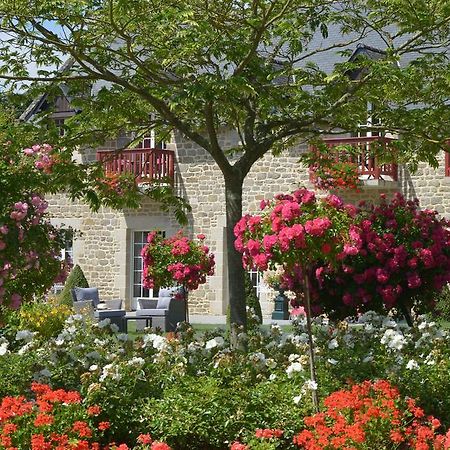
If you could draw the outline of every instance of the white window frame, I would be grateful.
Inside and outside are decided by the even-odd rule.
[[[139,307],[137,300],[139,298],[154,298],[154,289],[145,289],[142,285],[143,260],[139,253],[137,256],[135,253],[135,245],[143,244],[141,248],[143,248],[146,242],[146,233],[148,236],[149,230],[132,230],[131,233],[130,266],[130,287],[131,309],[134,310],[138,309]],[[135,283],[135,274],[141,272],[141,283]],[[135,269],[135,259],[140,260],[141,267],[139,271]],[[141,295],[135,297],[135,287],[140,285],[140,291]],[[141,233],[141,242],[136,242],[137,233]],[[164,237],[166,235],[166,231],[161,231],[161,233]]]

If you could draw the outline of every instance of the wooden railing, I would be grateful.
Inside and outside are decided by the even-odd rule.
[[[174,181],[174,151],[166,150],[147,148],[139,149],[127,149],[120,152],[116,151],[97,151],[97,160],[103,162],[106,173],[130,173],[134,175],[138,183],[142,183],[157,180],[166,180],[172,184]]]
[[[373,179],[376,180],[382,180],[397,181],[398,177],[398,169],[397,165],[392,163],[388,164],[378,164],[377,159],[377,155],[384,154],[392,152],[391,142],[396,139],[381,137],[349,137],[347,138],[334,138],[324,139],[323,141],[330,151],[337,146],[350,146],[353,150],[350,152],[336,150],[335,154],[336,161],[351,161],[357,165],[360,178],[367,180]]]

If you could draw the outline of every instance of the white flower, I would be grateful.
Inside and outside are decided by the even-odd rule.
[[[326,360],[328,361],[327,362],[333,365],[334,365],[338,364],[338,361],[334,359],[330,358]]]
[[[303,371],[303,367],[301,363],[299,362],[293,362],[286,370],[286,372],[289,378],[290,378],[293,376],[294,372],[299,372]]]
[[[277,378],[276,374],[272,374],[269,376],[269,380],[272,381],[276,379]]]
[[[318,387],[317,382],[316,382],[312,380],[306,380],[303,387],[308,390],[317,390]]]
[[[143,358],[139,357],[134,357],[128,361],[127,364],[127,365],[134,366],[142,366],[145,364],[145,360]]]
[[[299,396],[295,396],[293,399],[294,404],[298,405],[300,402],[302,398],[302,395],[297,395]]]
[[[293,362],[300,359],[300,355],[296,354],[290,354],[288,358],[289,362]]]
[[[0,356],[2,356],[8,353],[9,353],[8,348],[9,343],[7,342],[3,342],[0,346]]]
[[[98,365],[94,364],[89,367],[89,371],[96,371],[98,369]]]
[[[35,333],[28,330],[20,330],[16,333],[15,340],[18,340],[16,341],[22,340],[26,342],[30,342],[35,334]]]
[[[211,349],[217,347],[221,347],[224,345],[224,341],[223,337],[219,336],[217,336],[212,339],[206,342],[205,347],[205,349]]]
[[[404,346],[406,344],[406,340],[402,333],[398,331],[391,329],[387,329],[381,339],[381,343],[392,349],[401,350]]]
[[[250,361],[255,365],[260,366],[264,366],[266,361],[265,355],[263,353],[259,352],[256,352],[249,355],[249,357]]]
[[[119,326],[117,324],[113,323],[111,324],[110,325],[110,329],[111,329],[113,333],[117,333],[119,330]]]
[[[270,369],[274,369],[277,365],[276,361],[274,359],[270,358],[269,357],[266,361],[266,366]]]
[[[143,336],[144,347],[148,347],[146,346],[151,343],[153,347],[154,348],[160,351],[165,350],[168,346],[166,338],[162,336],[156,334],[150,333],[152,334],[147,334]]]
[[[33,342],[27,342],[23,347],[19,349],[18,354],[21,355],[22,355],[28,352],[33,346]]]
[[[406,366],[406,369],[411,370],[415,370],[419,369],[420,366],[419,365],[415,360],[411,359],[412,360],[409,360]]]
[[[373,361],[373,356],[371,355],[367,355],[367,356],[363,358],[362,362],[365,363],[367,363]]]
[[[61,332],[61,334],[59,334],[55,340],[55,344],[58,346],[62,346],[65,342],[64,336]]]
[[[334,349],[339,347],[339,343],[338,343],[337,339],[332,339],[328,344],[328,348],[330,349]]]
[[[124,333],[122,333],[117,335],[117,339],[120,341],[125,342],[129,340],[129,338],[128,334]]]

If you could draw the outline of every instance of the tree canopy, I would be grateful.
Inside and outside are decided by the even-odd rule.
[[[28,81],[68,84],[73,91],[84,92],[94,86],[95,97],[80,96],[75,102],[82,112],[72,118],[67,139],[89,138],[123,128],[145,131],[152,127],[163,133],[175,129],[202,147],[213,157],[225,177],[229,252],[230,300],[232,322],[244,323],[242,267],[237,268],[240,258],[232,248],[232,229],[242,213],[242,182],[254,163],[268,152],[278,153],[295,141],[315,139],[320,135],[347,132],[382,131],[402,135],[396,158],[414,164],[423,159],[436,166],[436,156],[450,135],[449,80],[450,0],[253,0],[184,1],[164,0],[44,0],[37,2],[0,0],[0,30],[4,36],[0,57],[3,63],[0,76],[9,83]],[[234,129],[240,138],[235,148],[224,148],[219,139],[224,126]],[[369,103],[375,110],[379,125],[367,121]],[[74,63],[67,71],[57,70],[70,56]],[[37,76],[29,75],[30,61],[38,66]]]

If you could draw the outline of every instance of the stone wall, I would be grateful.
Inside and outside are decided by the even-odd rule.
[[[406,167],[402,167],[400,173],[400,188],[404,195],[412,199],[417,197],[420,201],[421,208],[428,208],[437,210],[442,215],[450,219],[450,177],[445,177],[445,160],[444,151],[439,154],[439,166],[436,170],[422,162],[415,173],[411,173]]]
[[[71,202],[63,193],[47,197],[49,204],[49,213],[54,224],[70,226],[82,234],[74,239],[73,249],[74,255],[74,262],[80,265],[83,270],[90,285],[99,288],[101,299],[123,298],[129,308],[132,296],[131,287],[131,266],[132,236],[134,231],[165,230],[168,236],[174,234],[179,228],[172,215],[161,211],[158,205],[150,199],[145,199],[140,209],[134,210],[115,211],[109,208],[102,208],[96,213],[92,212],[85,204],[78,202]]]

